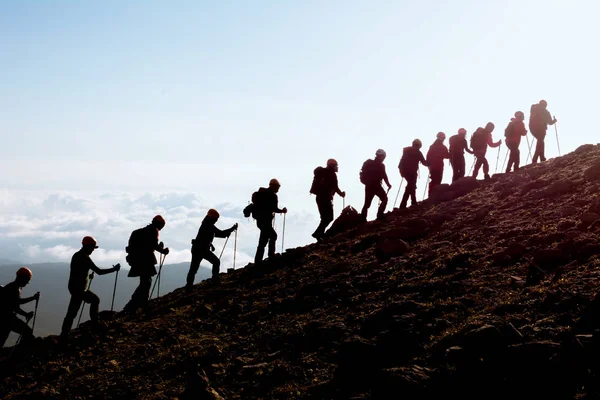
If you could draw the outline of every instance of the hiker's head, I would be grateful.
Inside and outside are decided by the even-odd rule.
[[[386,153],[385,150],[381,149],[378,149],[376,152],[375,159],[383,162],[384,161],[386,157]]]
[[[338,162],[334,159],[328,159],[327,162],[327,168],[334,170],[336,173],[338,170]]]
[[[488,122],[485,127],[485,130],[490,133],[494,131],[495,126],[492,122]]]
[[[16,280],[19,286],[22,287],[26,286],[30,281],[32,277],[32,272],[29,268],[23,267],[21,267],[16,273]]]
[[[422,142],[418,139],[414,139],[412,143],[412,147],[419,149],[422,147]]]
[[[212,223],[216,223],[220,216],[220,215],[217,210],[213,209],[209,209],[207,212],[205,219],[212,222]]]
[[[279,191],[281,185],[277,179],[274,178],[270,180],[269,185],[269,189],[276,193]]]
[[[465,137],[466,137],[467,133],[466,129],[464,128],[460,128],[458,131],[458,135]]]
[[[520,111],[516,111],[514,115],[517,120],[523,121],[525,118],[524,113]]]
[[[82,247],[85,252],[89,254],[90,254],[97,248],[98,248],[96,240],[91,236],[85,236],[82,240]]]
[[[166,224],[166,222],[164,218],[160,215],[156,215],[152,220],[152,225],[158,229],[158,230],[162,230]]]
[[[446,139],[446,136],[444,132],[438,132],[437,136],[436,134],[436,139],[443,141]]]
[[[547,102],[545,100],[541,100],[539,103],[540,106],[544,109],[548,108],[547,107]]]

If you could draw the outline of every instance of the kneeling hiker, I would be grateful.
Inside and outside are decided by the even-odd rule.
[[[399,208],[404,209],[406,208],[409,197],[411,198],[411,205],[417,205],[417,201],[416,194],[418,174],[419,162],[425,166],[429,166],[429,163],[425,159],[421,151],[422,143],[419,139],[415,139],[410,147],[405,147],[403,150],[403,154],[398,166],[400,174],[406,181],[407,183]]]
[[[209,209],[201,224],[196,237],[192,242],[192,258],[189,271],[187,275],[187,282],[185,288],[190,291],[193,287],[195,276],[203,259],[206,260],[212,264],[212,279],[213,283],[219,283],[220,261],[218,257],[213,253],[215,249],[212,243],[215,237],[224,238],[229,237],[232,232],[238,229],[237,223],[227,230],[220,230],[215,225],[220,216],[216,209]]]
[[[366,160],[363,164],[360,174],[360,180],[365,186],[365,198],[364,205],[361,212],[361,221],[366,223],[368,210],[370,207],[373,199],[376,195],[381,201],[377,214],[377,219],[383,219],[388,200],[387,193],[382,186],[382,179],[388,185],[388,193],[391,188],[385,168],[383,162],[386,157],[386,152],[382,149],[377,149],[375,158]]]
[[[462,178],[465,176],[466,163],[465,162],[464,151],[470,154],[474,154],[468,147],[466,139],[467,132],[465,128],[460,128],[457,134],[450,137],[449,142],[450,163],[453,169],[453,173],[452,182]]]
[[[155,266],[157,262],[155,251],[165,255],[169,254],[169,249],[164,247],[162,242],[159,243],[159,231],[163,229],[166,223],[162,216],[158,215],[153,218],[152,223],[145,227],[135,230],[131,235],[126,250],[128,254],[126,258],[131,267],[128,277],[139,277],[140,281],[139,285],[134,292],[130,300],[123,309],[126,312],[134,312],[141,308],[147,307],[149,299],[152,282],[152,277],[157,274]]]
[[[513,165],[516,172],[519,168],[520,162],[520,154],[519,147],[522,136],[526,136],[527,132],[524,123],[524,113],[520,111],[517,111],[505,130],[506,145],[510,151],[506,173],[510,172]]]
[[[471,147],[476,158],[475,166],[473,173],[473,177],[476,178],[481,167],[483,164],[483,170],[485,179],[489,179],[489,165],[486,157],[487,147],[489,146],[493,148],[499,147],[502,141],[494,142],[491,134],[495,127],[493,123],[489,122],[484,128],[479,127],[473,134],[471,138]]]
[[[439,132],[436,137],[436,139],[429,149],[426,160],[429,164],[430,178],[428,193],[430,197],[433,189],[437,186],[441,184],[443,178],[444,164],[444,160],[450,158],[450,156],[447,148],[443,143],[446,137],[445,133]]]
[[[90,236],[85,236],[82,241],[82,248],[72,256],[70,267],[70,273],[68,285],[68,289],[71,296],[67,312],[62,325],[61,336],[61,340],[65,341],[72,327],[73,322],[83,302],[90,304],[90,319],[95,327],[98,323],[98,316],[100,299],[97,295],[88,289],[89,275],[90,270],[99,275],[115,272],[120,270],[120,265],[118,264],[112,268],[102,269],[98,268],[91,259],[90,256],[95,249],[98,248],[96,240]]]
[[[29,321],[34,316],[34,311],[26,312],[21,309],[20,305],[39,299],[39,291],[34,296],[27,298],[21,298],[21,288],[25,287],[30,281],[32,277],[32,273],[30,269],[23,267],[17,271],[15,280],[3,287],[0,287],[0,348],[3,347],[11,331],[22,335],[21,343],[24,347],[30,345],[34,338],[33,331],[24,321],[18,318],[16,314],[23,316]]]
[[[261,187],[258,191],[254,192],[252,196],[252,204],[244,209],[244,215],[247,216],[251,213],[256,222],[260,232],[259,240],[255,256],[254,263],[259,264],[263,259],[265,248],[268,243],[268,257],[272,258],[275,254],[277,235],[273,227],[274,213],[287,213],[287,208],[279,209],[278,204],[278,199],[277,194],[280,188],[280,182],[276,179],[271,179],[268,188]]]
[[[313,232],[312,237],[322,242],[326,227],[334,220],[333,198],[336,193],[344,198],[346,194],[339,189],[337,176],[338,168],[338,162],[334,159],[328,159],[326,168],[318,167],[314,170],[314,177],[310,192],[316,195],[316,201],[321,221],[314,233]]]

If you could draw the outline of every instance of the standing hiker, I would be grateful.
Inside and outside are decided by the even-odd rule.
[[[532,159],[532,163],[537,163],[538,157],[542,162],[546,161],[545,152],[545,145],[544,141],[548,125],[554,125],[557,121],[554,117],[554,120],[547,109],[547,103],[544,99],[537,104],[532,105],[530,112],[529,129],[531,133],[536,139],[536,145],[535,152]]]
[[[90,257],[93,251],[98,248],[96,240],[90,236],[85,236],[82,241],[82,248],[73,255],[70,264],[70,274],[68,284],[68,289],[71,296],[67,312],[62,325],[61,336],[62,342],[66,341],[74,320],[83,302],[90,304],[90,319],[94,327],[98,328],[99,297],[89,289],[89,274],[90,270],[99,275],[109,274],[120,270],[120,265],[118,264],[112,268],[102,269],[96,266]]]
[[[33,297],[21,298],[21,289],[29,283],[32,277],[32,273],[30,269],[23,267],[16,272],[16,279],[12,282],[3,287],[0,287],[0,348],[3,347],[11,331],[22,335],[21,343],[25,346],[30,346],[34,338],[33,331],[26,322],[18,318],[16,314],[23,316],[29,321],[34,315],[34,311],[26,312],[19,306],[35,300],[39,300],[40,293],[38,291]]]
[[[254,263],[259,264],[263,259],[265,248],[268,244],[268,255],[269,259],[273,258],[275,254],[277,235],[273,227],[274,213],[287,213],[287,208],[279,209],[278,202],[278,198],[277,194],[281,186],[278,180],[274,178],[270,180],[268,188],[260,187],[257,191],[252,194],[252,204],[244,209],[244,215],[248,216],[249,211],[254,218],[260,231],[259,240],[255,256]]]
[[[224,238],[229,237],[232,232],[238,229],[238,223],[234,224],[231,228],[224,230],[218,229],[215,225],[221,215],[214,209],[209,209],[201,224],[196,237],[192,242],[192,246],[191,250],[192,256],[190,267],[187,277],[186,290],[190,291],[193,287],[195,276],[203,259],[212,264],[212,283],[216,284],[220,283],[219,272],[220,274],[220,259],[214,254],[215,248],[212,243],[215,237]]]
[[[441,184],[443,178],[444,160],[451,158],[448,150],[444,143],[446,136],[444,132],[440,132],[436,135],[436,139],[429,149],[427,155],[426,160],[429,165],[430,176],[429,191],[429,196],[431,196],[432,190],[437,186]]]
[[[130,300],[122,310],[126,312],[135,312],[140,308],[146,308],[148,304],[151,286],[152,286],[152,277],[157,274],[156,268],[157,260],[154,252],[156,251],[165,255],[169,254],[169,248],[165,248],[162,242],[159,243],[159,233],[164,227],[166,223],[164,219],[161,215],[156,215],[150,224],[143,228],[138,229],[132,232],[126,251],[128,254],[126,259],[131,267],[127,277],[139,277],[140,281],[139,285],[134,292]]]
[[[347,195],[339,189],[337,176],[338,168],[338,162],[334,159],[328,159],[326,168],[318,166],[314,171],[314,176],[311,188],[310,193],[316,195],[316,201],[320,217],[320,223],[312,235],[318,241],[322,241],[326,228],[334,220],[333,198],[336,193],[343,198]]]
[[[465,128],[460,128],[457,134],[450,137],[449,142],[450,163],[453,169],[453,173],[452,182],[462,178],[465,176],[466,163],[465,162],[464,151],[470,154],[474,153],[468,148],[468,144],[466,138],[467,132]]]
[[[511,171],[511,167],[514,165],[514,171],[519,170],[520,160],[520,154],[519,147],[522,136],[526,136],[527,132],[524,123],[524,113],[520,111],[517,111],[505,130],[505,135],[506,139],[505,141],[506,145],[510,151],[506,172],[507,173]]]
[[[416,193],[418,176],[419,162],[425,166],[429,166],[429,162],[426,161],[421,151],[422,143],[419,139],[414,139],[411,147],[405,147],[403,150],[403,154],[398,166],[400,174],[406,181],[407,183],[399,208],[404,209],[406,208],[409,197],[410,197],[412,207],[417,205]]]
[[[480,168],[483,164],[483,170],[485,179],[490,179],[489,172],[489,165],[486,157],[487,147],[497,148],[502,143],[501,139],[497,142],[493,142],[492,133],[495,127],[493,123],[488,122],[484,128],[479,127],[473,134],[471,138],[471,147],[476,158],[475,166],[473,173],[473,177],[476,178]]]
[[[363,164],[360,174],[360,180],[365,186],[365,201],[361,213],[361,221],[366,223],[368,210],[370,207],[373,199],[376,195],[381,201],[378,209],[377,216],[378,221],[384,218],[384,212],[387,205],[388,199],[386,191],[382,187],[382,180],[388,185],[388,193],[391,187],[383,162],[386,157],[386,152],[382,149],[377,149],[375,158],[366,160]]]

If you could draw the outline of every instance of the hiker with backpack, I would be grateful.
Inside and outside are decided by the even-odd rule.
[[[482,165],[485,179],[490,179],[489,172],[489,165],[486,156],[487,148],[488,146],[494,148],[498,147],[502,143],[502,139],[496,142],[493,142],[492,133],[495,127],[492,122],[488,122],[484,128],[479,127],[472,135],[470,144],[473,152],[476,158],[473,174],[473,177],[476,178]]]
[[[451,158],[448,149],[444,144],[446,136],[444,132],[440,132],[436,135],[436,139],[429,149],[427,155],[426,160],[429,165],[430,176],[429,191],[429,196],[431,196],[432,190],[437,186],[441,184],[443,178],[444,164],[444,160]]]
[[[520,160],[520,154],[519,147],[522,136],[526,136],[527,132],[524,123],[525,116],[523,112],[517,111],[505,129],[506,145],[510,151],[506,172],[509,173],[514,164],[514,171],[519,170]]]
[[[16,279],[12,282],[3,287],[0,287],[0,348],[3,347],[11,332],[15,332],[21,335],[21,342],[24,347],[30,346],[34,339],[33,329],[29,327],[27,323],[16,316],[18,314],[26,318],[28,322],[34,315],[34,311],[26,312],[21,309],[20,305],[39,300],[40,295],[39,291],[33,296],[26,298],[21,298],[21,289],[27,285],[32,278],[32,272],[29,268],[23,267],[16,272]]]
[[[260,231],[259,240],[255,256],[254,263],[256,265],[262,262],[266,245],[268,245],[268,255],[269,259],[273,258],[275,254],[277,235],[273,227],[274,213],[287,213],[287,208],[280,209],[278,205],[278,199],[277,194],[281,186],[278,180],[274,178],[270,180],[268,188],[260,187],[257,191],[252,194],[252,203],[244,209],[244,215],[248,218],[251,214],[255,220]]]
[[[90,319],[94,327],[98,328],[99,297],[89,289],[89,276],[90,270],[99,275],[109,274],[120,270],[119,264],[111,268],[102,269],[96,266],[90,257],[94,250],[98,248],[96,240],[92,236],[87,236],[82,239],[82,248],[72,256],[70,267],[70,272],[68,284],[68,288],[71,298],[68,307],[67,313],[63,321],[60,337],[62,342],[66,342],[74,320],[82,304],[86,303],[90,304]]]
[[[169,255],[169,248],[165,248],[162,242],[159,243],[159,233],[167,223],[161,215],[156,215],[152,220],[151,224],[132,232],[126,250],[127,254],[126,259],[131,267],[127,277],[140,277],[140,282],[130,300],[125,306],[123,311],[128,312],[135,312],[141,308],[145,308],[148,306],[150,291],[152,284],[152,277],[158,274],[155,266],[157,262],[155,251],[165,255]]]
[[[537,160],[546,161],[545,152],[545,144],[544,142],[548,125],[553,125],[557,122],[556,118],[553,118],[547,109],[547,103],[544,99],[537,104],[532,105],[530,112],[529,129],[531,133],[536,139],[536,148],[532,159],[532,163],[537,163]]]
[[[412,145],[403,149],[403,153],[398,166],[400,174],[406,181],[407,183],[399,208],[404,210],[407,206],[409,196],[411,200],[411,206],[417,206],[417,201],[416,194],[419,164],[420,163],[426,166],[430,166],[429,162],[425,159],[420,149],[422,148],[422,142],[418,139],[413,140]]]
[[[219,258],[214,254],[215,248],[212,243],[215,237],[222,238],[226,238],[230,236],[232,232],[238,229],[238,223],[234,224],[231,228],[224,230],[218,229],[215,225],[221,215],[214,209],[209,209],[201,224],[196,237],[192,242],[192,246],[191,250],[192,256],[190,267],[187,277],[185,289],[189,292],[193,287],[195,276],[203,259],[212,264],[212,284],[219,284],[220,262]]]
[[[466,172],[466,164],[465,162],[464,151],[470,154],[474,154],[469,148],[466,138],[467,132],[465,128],[460,128],[457,134],[450,137],[449,142],[450,163],[453,169],[453,173],[452,182],[453,182],[464,177]]]
[[[389,181],[383,162],[386,157],[386,152],[382,149],[378,149],[374,159],[369,159],[364,162],[360,174],[360,180],[365,186],[365,201],[361,213],[361,222],[366,222],[368,210],[372,203],[373,198],[377,196],[381,202],[378,209],[377,216],[378,221],[384,219],[384,213],[388,200],[387,193],[382,186],[382,180],[388,185],[388,193],[392,186]]]
[[[343,198],[347,194],[339,189],[337,176],[338,168],[338,162],[334,159],[329,159],[325,168],[320,166],[315,168],[313,182],[309,193],[316,195],[316,201],[320,217],[320,223],[315,231],[311,236],[317,240],[322,242],[326,227],[333,221],[334,217],[333,198],[336,193]]]

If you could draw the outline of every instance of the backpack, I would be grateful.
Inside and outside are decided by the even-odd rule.
[[[375,161],[376,160],[369,159],[364,162],[359,175],[361,183],[366,184],[364,185],[376,183],[381,179],[379,175],[379,169]]]
[[[470,141],[470,146],[472,149],[476,148],[480,149],[486,147],[487,143],[487,132],[482,128],[478,128],[472,135]]]
[[[126,261],[131,265],[132,262],[135,262],[136,255],[144,248],[144,228],[140,228],[133,231],[130,236],[128,243],[128,245],[125,249],[127,254]]]
[[[316,195],[324,193],[326,190],[326,180],[323,166],[315,169],[314,174],[313,181],[310,189],[310,193]]]
[[[267,190],[262,188],[258,189],[260,190],[254,192],[251,197],[251,204],[247,206],[244,210],[244,215],[252,216],[256,220],[264,212],[265,204],[265,197]]]
[[[511,120],[505,129],[505,137],[508,139],[513,138],[514,134],[514,124]]]

